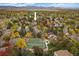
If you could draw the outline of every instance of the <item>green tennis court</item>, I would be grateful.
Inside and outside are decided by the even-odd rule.
[[[41,48],[46,48],[45,42],[41,39],[39,38],[30,38],[27,44],[28,44],[27,48],[32,48],[33,46],[37,46]]]

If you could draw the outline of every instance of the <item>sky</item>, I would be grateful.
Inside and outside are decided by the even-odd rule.
[[[0,0],[0,3],[79,3],[79,0]]]
[[[57,7],[70,8],[79,8],[79,3],[0,3],[0,6],[12,6],[21,7],[25,6],[23,7],[28,6],[32,6],[45,7]]]

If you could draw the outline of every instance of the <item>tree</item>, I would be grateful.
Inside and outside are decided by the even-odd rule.
[[[10,41],[10,37],[8,36],[4,36],[3,39],[5,42],[3,45],[4,46],[10,46],[9,39]]]
[[[24,37],[26,33],[25,26],[22,26],[20,32],[19,33],[21,37]]]
[[[27,45],[26,46],[26,42],[23,38],[19,38],[18,41],[17,41],[15,46],[16,46],[19,52],[19,56],[22,56],[24,51],[24,47],[25,49]]]
[[[15,29],[12,33],[12,36],[13,38],[20,37],[19,32],[18,33]]]
[[[32,32],[27,32],[25,36],[28,38],[31,38],[32,36]]]
[[[13,26],[11,25],[13,24],[9,23],[8,22],[7,29],[9,29]]]
[[[74,55],[78,55],[79,51],[79,49],[75,48],[77,47],[72,46],[70,50],[70,52]]]
[[[51,41],[48,45],[48,48],[47,55],[52,56],[54,55],[55,47],[55,46]]]
[[[21,48],[23,48],[27,46],[26,43],[26,42],[23,38],[19,38],[17,42],[16,43],[16,47]]]
[[[4,32],[0,31],[0,37],[4,34],[2,33]]]
[[[36,46],[33,47],[34,51],[34,55],[37,56],[43,56],[43,49]]]

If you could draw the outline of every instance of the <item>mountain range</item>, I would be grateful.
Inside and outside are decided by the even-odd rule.
[[[0,3],[0,8],[64,8],[75,9],[79,9],[79,3]]]

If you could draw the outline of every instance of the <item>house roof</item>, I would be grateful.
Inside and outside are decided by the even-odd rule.
[[[67,51],[69,50],[58,50],[60,51],[55,51],[54,54],[56,56],[74,56],[69,52]]]

